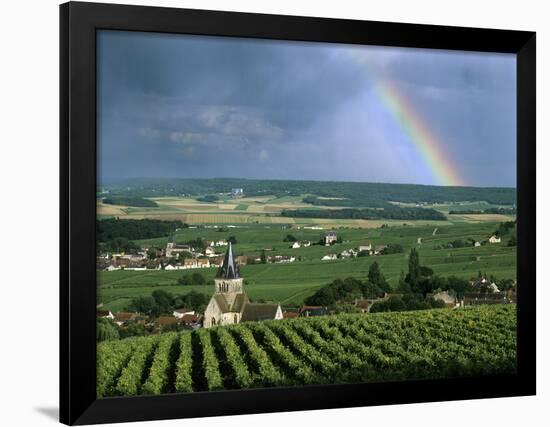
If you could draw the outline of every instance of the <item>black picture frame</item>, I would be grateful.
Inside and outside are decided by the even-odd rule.
[[[301,410],[529,395],[536,394],[535,312],[535,174],[536,34],[532,32],[303,17],[74,2],[60,5],[60,371],[60,422],[72,425]],[[287,40],[337,42],[342,43],[508,53],[517,54],[517,191],[518,225],[517,272],[519,281],[517,311],[517,375],[472,378],[296,387],[96,399],[96,338],[95,334],[96,300],[95,243],[96,199],[96,31],[100,29],[244,37]]]

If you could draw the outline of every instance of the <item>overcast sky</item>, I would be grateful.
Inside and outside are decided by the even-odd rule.
[[[130,177],[225,177],[331,180],[433,184],[440,183],[403,128],[374,89],[382,81],[395,87],[440,142],[442,148],[466,184],[477,186],[515,186],[516,166],[515,55],[510,55],[341,45],[107,31],[98,33],[98,178],[104,182]]]

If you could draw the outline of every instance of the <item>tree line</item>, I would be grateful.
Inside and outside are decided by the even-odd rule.
[[[155,201],[135,196],[111,196],[103,199],[103,203],[107,204],[116,205],[128,206],[135,207],[158,207],[158,205]]]
[[[178,220],[169,221],[152,219],[125,219],[111,218],[96,221],[96,238],[98,242],[107,242],[116,238],[124,237],[130,240],[138,240],[169,236],[174,233],[176,229],[188,227],[182,221]]]
[[[281,216],[288,217],[313,218],[344,219],[367,219],[365,220],[380,219],[409,220],[428,220],[443,221],[447,220],[446,216],[442,213],[436,210],[429,208],[421,208],[413,207],[409,208],[403,207],[390,207],[379,209],[368,208],[358,209],[353,208],[335,209],[296,209],[290,210],[286,209],[282,211]]]
[[[188,179],[158,178],[125,179],[107,186],[112,195],[121,196],[152,197],[182,195],[202,196],[207,194],[228,193],[234,188],[243,188],[246,195],[251,196],[271,195],[276,196],[300,196],[306,194],[313,195],[307,202],[315,205],[368,207],[384,207],[391,206],[390,202],[411,203],[438,203],[468,201],[483,201],[497,205],[514,205],[516,201],[516,192],[514,188],[445,187],[441,186],[406,184],[372,183],[321,181],[273,180],[257,180],[236,178]]]

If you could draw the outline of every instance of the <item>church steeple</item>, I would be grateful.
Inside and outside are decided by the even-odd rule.
[[[232,245],[230,241],[222,264],[217,273],[216,278],[235,279],[240,278],[239,273],[238,265],[235,261],[232,250]]]

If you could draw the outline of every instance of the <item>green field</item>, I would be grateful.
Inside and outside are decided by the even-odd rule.
[[[494,275],[498,278],[516,278],[516,247],[506,247],[506,239],[500,244],[454,249],[434,249],[438,245],[458,239],[471,238],[477,240],[487,239],[498,226],[498,222],[486,222],[475,223],[459,221],[454,222],[449,221],[438,227],[431,226],[397,226],[373,229],[349,228],[337,230],[344,243],[329,247],[314,245],[306,248],[290,249],[290,243],[282,241],[288,233],[301,240],[318,241],[324,231],[308,230],[278,226],[251,226],[240,228],[232,228],[225,232],[219,232],[212,228],[192,228],[180,230],[174,237],[179,243],[200,237],[209,240],[216,240],[233,235],[238,240],[233,249],[237,255],[259,255],[264,248],[267,255],[290,255],[301,257],[302,261],[285,264],[260,264],[243,266],[240,271],[246,282],[246,293],[253,299],[279,302],[285,306],[296,306],[322,286],[337,278],[354,277],[365,279],[370,265],[375,261],[379,263],[390,285],[396,285],[401,271],[406,271],[408,251],[413,247],[418,248],[422,264],[431,267],[437,275],[469,278],[477,275],[478,271]],[[163,289],[175,294],[183,294],[195,290],[210,295],[214,290],[209,286],[182,286],[177,284],[177,279],[196,270],[164,271],[151,270],[147,271],[98,271],[98,303],[103,303],[106,308],[115,311],[124,309],[132,298],[150,295],[154,289]],[[404,248],[404,253],[371,257],[324,261],[319,260],[324,254],[341,252],[368,243],[375,245],[390,244],[401,244]],[[135,243],[164,246],[167,238],[144,240]],[[199,270],[208,278],[214,278],[216,268]],[[422,243],[416,244],[420,236]]]
[[[412,379],[426,379],[515,373],[516,362],[516,318],[515,305],[497,305],[455,310],[445,309],[398,313],[385,313],[365,315],[339,315],[276,321],[252,322],[182,333],[171,333],[99,343],[97,354],[97,393],[99,397],[109,396],[196,392],[218,390],[320,384],[373,382]]]

